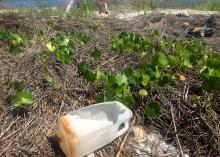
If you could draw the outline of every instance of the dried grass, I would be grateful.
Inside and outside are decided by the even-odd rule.
[[[46,69],[38,64],[38,57],[42,52],[45,47],[45,43],[40,43],[27,47],[22,53],[15,57],[11,57],[4,46],[0,47],[0,129],[0,156],[64,156],[58,145],[55,135],[57,118],[62,115],[84,106],[88,95],[94,95],[102,89],[93,89],[91,85],[84,80],[77,72],[76,63],[68,65],[64,65],[57,63],[53,57],[46,64]],[[143,104],[138,103],[133,111],[136,118],[135,125],[138,125],[160,131],[166,141],[170,142],[180,150],[193,156],[220,156],[220,134],[219,130],[220,114],[219,105],[220,107],[219,92],[213,96],[211,109],[203,112],[195,99],[200,93],[203,98],[207,98],[207,93],[203,92],[195,92],[195,87],[199,87],[201,80],[194,71],[186,71],[184,75],[188,78],[185,82],[179,81],[174,86],[170,86],[163,88],[156,88],[151,91],[149,97],[145,100]],[[194,26],[203,25],[208,17],[196,15],[185,18],[179,17],[172,15],[165,15],[151,14],[153,15],[141,16],[129,21],[118,20],[113,18],[84,20],[80,19],[72,19],[68,21],[63,21],[59,19],[54,19],[55,25],[49,30],[44,19],[37,19],[33,21],[29,21],[24,18],[14,16],[21,22],[17,22],[7,16],[0,16],[0,27],[4,27],[7,29],[24,28],[29,30],[29,35],[34,40],[33,31],[38,29],[42,29],[50,36],[57,32],[83,31],[89,33],[93,38],[89,44],[85,45],[76,44],[76,48],[74,54],[78,61],[85,60],[90,64],[93,70],[99,69],[103,69],[115,74],[120,72],[122,68],[129,65],[135,66],[140,59],[136,54],[126,54],[119,56],[111,51],[110,39],[111,35],[124,31],[129,31],[144,34],[148,34],[151,29],[157,29],[162,33],[166,33],[170,39],[180,39],[184,38],[184,29],[180,27],[182,23],[187,22]],[[26,88],[25,89],[33,93],[35,102],[23,109],[18,109],[13,107],[10,102],[10,98],[15,92],[10,82],[15,79],[24,82]],[[159,101],[161,105],[161,115],[153,120],[145,117],[143,112],[145,104],[154,100]],[[104,157],[108,157],[115,156],[122,140],[123,139],[119,138],[97,153],[97,156]],[[204,40],[213,47],[220,51],[219,43],[220,25],[220,16],[215,16],[216,20],[215,33],[214,37],[210,38]],[[50,72],[54,77],[57,82],[61,82],[64,87],[60,90],[56,90],[43,81],[43,76],[46,70]],[[95,47],[99,48],[103,54],[101,62],[97,68],[89,54]],[[125,157],[136,157],[138,156],[129,144],[125,144],[125,148],[121,155]],[[100,31],[92,31],[89,26],[94,23],[101,23]],[[156,156],[153,153],[146,156]],[[24,23],[31,27],[24,27]]]

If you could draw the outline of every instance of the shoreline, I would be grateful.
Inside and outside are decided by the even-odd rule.
[[[163,14],[167,14],[173,15],[182,14],[186,16],[193,15],[202,15],[206,16],[211,15],[219,15],[220,13],[219,11],[206,11],[190,9],[159,9],[144,11],[145,10],[137,11],[132,11],[126,10],[128,11],[123,11],[111,9],[110,11],[109,9],[110,14],[99,14],[98,11],[94,11],[94,15],[96,16],[91,18],[103,18],[114,17],[118,19],[121,19],[130,20],[138,16],[140,16],[150,14],[156,14],[154,13]],[[17,8],[5,9],[1,10],[0,8],[0,14],[2,14],[10,12],[17,12],[15,13],[23,12],[27,11],[32,10],[40,11],[41,8],[35,7],[33,8]],[[42,9],[51,9],[52,11],[56,11],[60,9],[64,9],[61,7],[46,7]],[[63,11],[63,14],[65,14],[65,8]]]
[[[169,15],[167,14],[174,15],[181,14],[186,16],[195,15],[202,15],[206,16],[211,15],[219,15],[220,13],[220,12],[216,11],[203,11],[199,10],[183,9],[157,9],[155,10],[151,10],[147,11],[141,10],[143,11],[125,12],[118,12],[116,13],[109,11],[110,13],[109,15],[103,14],[98,14],[98,12],[96,12],[96,17],[100,17],[104,18],[113,17],[120,19],[132,20],[133,19],[138,16],[146,15],[151,14],[156,14],[154,13],[160,14],[164,14]]]

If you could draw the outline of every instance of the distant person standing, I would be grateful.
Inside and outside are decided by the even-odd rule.
[[[70,0],[66,8],[66,11],[64,12],[68,13],[70,10],[73,4],[76,4],[78,9],[81,3],[82,5],[84,2],[84,0]]]
[[[96,0],[97,4],[99,8],[99,13],[100,15],[103,11],[105,14],[108,14],[107,6],[108,8],[107,4],[109,0]],[[104,12],[103,10],[104,8]]]

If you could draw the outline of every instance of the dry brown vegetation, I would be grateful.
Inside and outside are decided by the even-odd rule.
[[[93,96],[101,90],[99,89],[93,89],[91,84],[85,81],[77,72],[76,64],[74,62],[68,65],[61,64],[52,58],[46,62],[46,66],[41,66],[38,61],[40,55],[46,46],[47,40],[31,44],[15,57],[12,57],[8,52],[6,47],[0,41],[0,140],[0,156],[64,156],[58,145],[58,142],[55,136],[56,124],[58,117],[86,105],[88,96]],[[145,99],[143,104],[137,104],[133,110],[136,119],[134,125],[141,125],[146,129],[157,130],[163,135],[164,139],[171,143],[179,149],[181,144],[181,149],[185,152],[193,156],[220,156],[220,108],[220,97],[219,93],[214,93],[211,101],[211,108],[204,111],[199,107],[196,97],[201,95],[204,102],[208,99],[208,94],[200,89],[201,79],[194,70],[186,70],[184,74],[186,77],[186,81],[177,81],[176,86],[159,87],[150,92],[148,98]],[[72,18],[66,21],[59,18],[54,18],[52,27],[48,27],[46,20],[40,17],[32,19],[16,15],[0,15],[0,27],[8,30],[19,29],[23,30],[30,39],[36,41],[36,30],[43,30],[46,35],[50,38],[56,32],[68,33],[72,31],[80,31],[85,32],[91,35],[92,39],[88,44],[83,45],[79,43],[75,43],[74,58],[87,61],[93,70],[99,69],[103,69],[111,73],[119,73],[123,67],[128,65],[135,66],[141,58],[136,54],[132,53],[120,55],[114,53],[111,49],[111,36],[121,32],[133,32],[145,35],[154,29],[159,30],[160,34],[165,34],[170,39],[185,39],[186,29],[183,24],[187,22],[192,26],[205,26],[208,16],[192,15],[188,17],[178,17],[174,15],[153,14],[141,16],[129,21],[116,19],[111,17],[102,19],[82,19]],[[34,94],[34,103],[24,108],[16,108],[11,105],[10,98],[15,92],[11,84],[12,80],[18,80],[24,83],[26,89]],[[210,46],[220,52],[220,16],[214,15],[214,37],[202,39]],[[161,115],[152,120],[148,118],[144,115],[144,105],[153,100],[158,100],[161,104]],[[109,157],[115,156],[122,140],[123,139],[119,138],[99,152],[97,152],[97,156]],[[45,71],[49,72],[54,78],[58,82],[62,84],[62,89],[56,90],[45,82],[44,77]],[[97,68],[89,54],[96,46],[102,53],[102,58]],[[121,156],[127,157],[131,156],[138,157],[130,144],[126,144]],[[89,27],[94,24],[100,24],[100,27],[96,32]],[[157,154],[147,154],[150,156],[160,156]],[[177,135],[179,143],[177,141]]]

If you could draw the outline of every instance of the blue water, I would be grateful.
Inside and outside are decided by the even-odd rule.
[[[4,0],[0,1],[0,8],[15,7],[25,7],[42,6],[52,6],[50,7],[57,6],[62,6],[67,4],[68,0]]]
[[[17,7],[27,7],[40,6],[38,5],[45,6],[63,6],[67,4],[69,0],[0,0],[0,8]],[[164,3],[168,3],[166,2],[170,3],[181,2],[192,3],[196,1],[200,1],[198,0],[159,0],[160,2],[162,1]],[[118,1],[116,0],[111,0],[114,1]],[[117,0],[119,1],[121,0]]]

